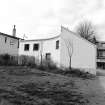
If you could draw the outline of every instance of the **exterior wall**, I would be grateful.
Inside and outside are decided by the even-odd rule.
[[[51,53],[51,58],[58,66],[65,67],[69,67],[69,58],[68,49],[69,47],[69,53],[72,53],[71,62],[71,66],[75,68],[80,68],[85,70],[89,72],[94,74],[96,73],[95,68],[96,70],[96,46],[84,39],[79,36],[76,35],[68,30],[69,29],[62,28],[62,29],[61,33],[59,37],[43,40],[24,40],[20,41],[19,54],[19,55],[23,55],[34,56],[36,61],[37,59],[40,63],[41,57],[41,53],[42,55],[42,59],[45,59],[46,57],[46,53]],[[33,46],[35,43],[39,43],[39,50],[37,51],[33,51]],[[30,44],[30,48],[29,51],[24,51],[24,45],[26,44]],[[59,49],[56,49],[56,42],[58,39],[60,43],[59,42],[60,46],[59,44]],[[67,49],[67,42],[70,42],[68,47]]]
[[[70,42],[69,46],[70,44],[72,47],[70,48],[70,45],[69,47],[71,50],[71,53],[73,50],[73,53],[71,59],[71,66],[75,68],[79,68],[84,69],[85,67],[85,70],[95,69],[96,69],[96,49],[95,45],[94,45],[86,40],[82,38],[79,36],[77,36],[73,33],[68,30],[69,29],[62,28],[61,37],[61,49],[60,53],[61,51],[60,57],[61,65],[65,67],[69,67],[69,60],[68,49],[66,45],[68,45],[65,43],[69,41]],[[96,72],[93,70],[91,71],[88,72]]]
[[[46,54],[47,53],[51,53],[51,58],[59,67],[60,61],[60,45],[58,50],[57,48],[56,50],[56,41],[59,40],[60,42],[60,38],[55,38],[57,39],[49,40],[47,42],[47,40],[43,42],[43,54],[42,52],[44,59]]]
[[[19,54],[19,55],[23,55],[34,56],[37,61],[40,62],[41,58],[41,53],[42,55],[42,59],[44,60],[46,56],[46,53],[51,53],[51,60],[54,61],[59,67],[60,59],[60,49],[56,49],[56,41],[61,39],[59,38],[61,37],[57,37],[57,38],[45,40],[39,40],[27,41],[29,40],[20,41]],[[35,43],[39,43],[39,50],[37,51],[33,51],[33,46]],[[29,51],[24,51],[24,45],[26,44],[30,44],[30,48]]]
[[[22,40],[24,41],[20,41],[19,50],[19,55],[33,56],[35,56],[35,58],[39,59],[40,55],[40,51],[41,47],[40,48],[41,42],[39,41],[35,41],[37,42],[32,41],[28,41]],[[39,43],[39,50],[37,51],[33,51],[33,44],[35,43]],[[24,51],[24,46],[25,44],[29,44],[30,45],[29,50],[30,51]]]
[[[14,38],[2,35],[0,35],[0,54],[7,54],[14,55],[18,55],[18,42],[19,40]],[[5,41],[5,37],[7,37],[6,43]]]

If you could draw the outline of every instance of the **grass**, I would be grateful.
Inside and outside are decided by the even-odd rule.
[[[40,99],[44,99],[43,98],[47,100],[50,99],[50,103],[52,102],[56,104],[54,105],[58,105],[58,104],[62,105],[66,105],[72,103],[73,105],[75,104],[82,105],[80,104],[84,104],[89,101],[86,100],[82,98],[84,97],[79,93],[79,92],[71,90],[70,92],[69,90],[69,92],[63,89],[62,86],[57,85],[51,86],[50,84],[48,88],[46,85],[48,84],[44,84],[42,87],[42,84],[38,84],[30,83],[29,84],[25,84],[20,86],[19,88],[18,86],[18,90],[28,94],[30,96],[36,96],[40,98]]]
[[[82,70],[72,68],[71,70],[69,69],[63,70],[59,68],[49,69],[51,68],[46,68],[46,69],[43,67],[39,68],[41,67],[39,65],[38,71],[40,68],[40,70],[53,73],[55,74],[59,74],[70,77],[79,77],[85,79],[94,79],[96,76],[87,72],[81,71]]]
[[[54,73],[48,72],[32,69],[25,67],[18,67],[20,66],[15,67],[11,66],[13,67],[0,67],[0,97],[1,101],[0,104],[3,102],[5,104],[4,100],[5,102],[6,100],[9,104],[7,105],[105,105],[105,100],[104,96],[103,91],[98,80],[98,78],[90,79],[89,78],[84,80],[84,79],[77,76],[78,77],[69,74],[69,72],[67,73],[68,72]]]
[[[81,94],[76,91],[69,91],[69,92],[63,89],[58,85],[50,86],[50,84],[48,88],[48,86],[45,86],[49,84],[44,84],[43,88],[42,85],[43,84],[29,83],[28,84],[24,84],[18,87],[17,87],[15,91],[11,90],[7,91],[9,90],[0,89],[0,97],[4,98],[4,99],[9,101],[10,103],[18,105],[36,105],[34,104],[41,105],[73,105],[77,104],[80,105],[84,104],[83,105],[87,103],[89,101],[85,99],[84,98]]]

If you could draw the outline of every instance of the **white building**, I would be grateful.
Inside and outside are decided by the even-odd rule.
[[[59,44],[60,36],[56,36],[58,37],[55,37],[47,39],[32,40],[21,40],[20,43],[19,51],[19,55],[23,55],[34,56],[35,58],[35,62],[39,62],[41,61],[41,57],[42,55],[42,59],[45,60],[45,59],[50,60],[50,59],[59,65],[60,59],[60,51]]]
[[[33,56],[39,60],[40,63],[41,59],[41,55],[42,55],[42,59],[46,59],[46,60],[50,59],[58,65],[58,66],[63,67],[69,67],[70,63],[70,55],[71,57],[71,66],[75,68],[79,68],[87,70],[92,73],[95,73],[96,65],[96,46],[90,42],[70,31],[67,28],[61,27],[61,34],[59,36],[52,38],[47,39],[31,40],[21,40],[20,43],[19,51],[19,55],[24,55]]]
[[[3,54],[15,55],[13,56],[18,55],[19,43],[20,38],[17,38],[16,35],[16,30],[14,25],[13,34],[12,36],[7,34],[3,33],[0,32],[0,55]]]

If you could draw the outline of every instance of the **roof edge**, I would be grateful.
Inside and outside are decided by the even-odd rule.
[[[0,35],[4,35],[12,38],[19,39],[23,39],[21,38],[15,37],[8,34],[7,34],[0,32]]]
[[[63,29],[71,33],[72,33],[79,38],[82,38],[80,39],[84,40],[92,45],[96,47],[96,44],[93,43],[82,37],[76,33],[71,31],[67,28],[66,28],[63,26],[61,26],[61,31],[62,33],[62,29]]]
[[[40,39],[38,39],[26,40],[21,40],[25,42],[26,41],[43,41],[55,39],[60,37],[60,35],[50,38]]]

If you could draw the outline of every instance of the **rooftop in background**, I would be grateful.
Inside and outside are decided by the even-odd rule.
[[[0,32],[0,35],[3,35],[9,37],[16,39],[23,39],[21,38],[15,37],[4,33]]]

